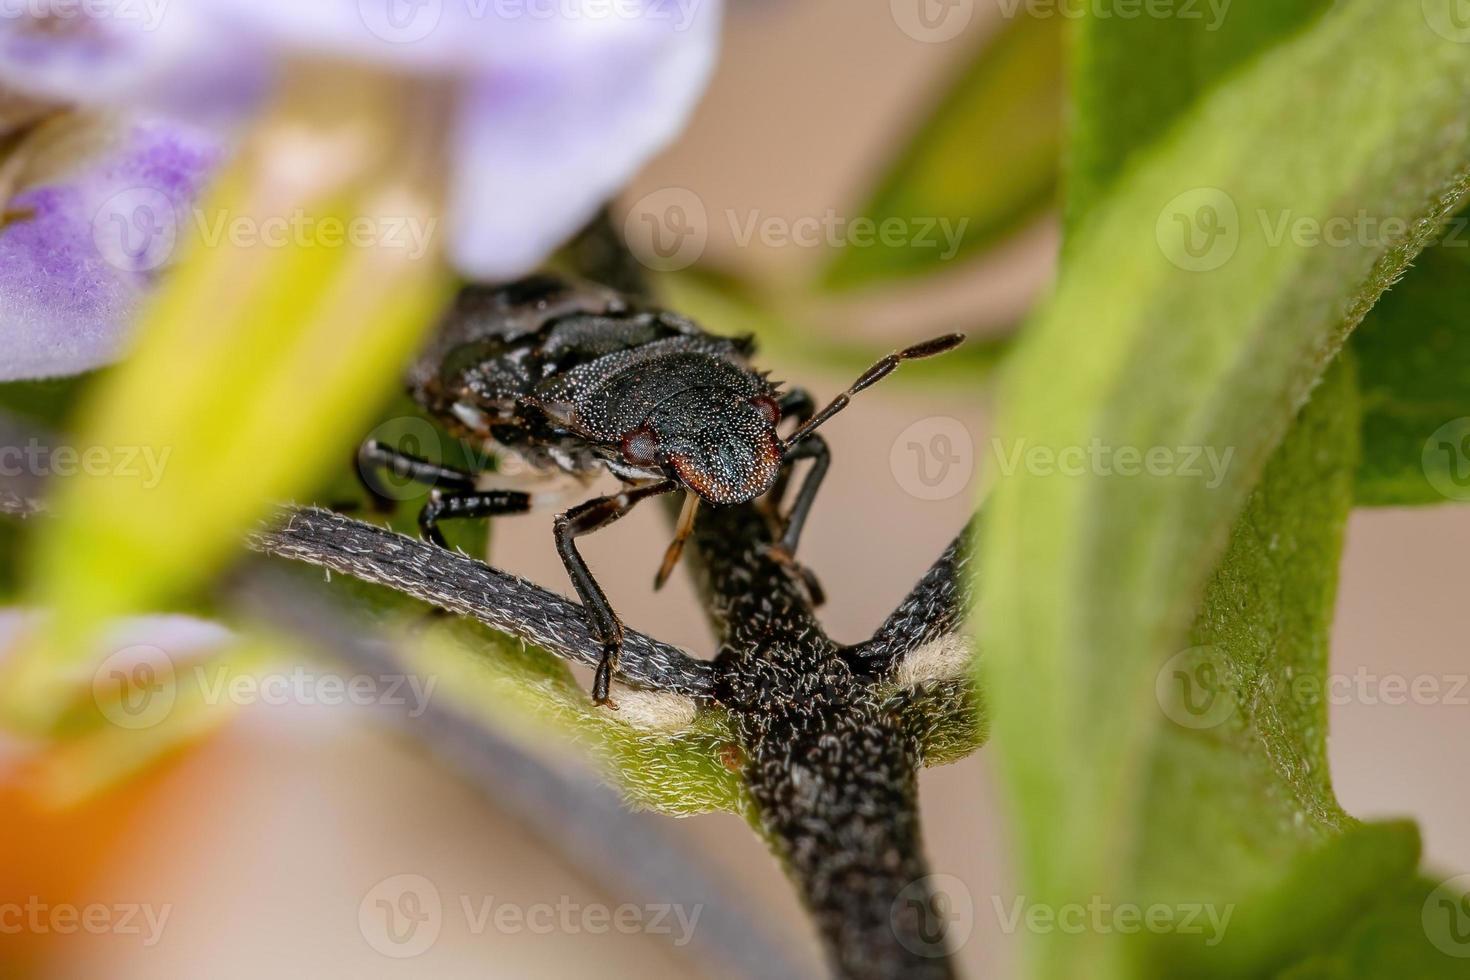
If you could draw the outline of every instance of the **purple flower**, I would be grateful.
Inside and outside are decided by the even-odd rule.
[[[240,122],[268,96],[288,62],[305,57],[338,59],[445,84],[453,100],[453,120],[447,133],[449,259],[472,278],[501,279],[521,274],[544,259],[678,132],[702,90],[714,60],[721,0],[101,0],[80,4],[59,2],[46,23],[20,18],[0,19],[0,88],[68,105],[96,106],[128,120],[61,172],[45,175],[13,197],[0,170],[0,200],[11,219],[0,232],[0,379],[70,373],[104,363],[118,353],[129,312],[168,252],[155,233],[174,231]]]
[[[222,154],[218,141],[187,126],[144,119],[110,125],[63,118],[44,125],[20,150],[43,158],[46,175],[27,185],[23,158],[17,158],[23,175],[4,207],[8,222],[0,239],[0,381],[78,373],[116,359],[130,314],[153,280],[165,238],[151,235],[150,229],[116,225],[130,214],[148,215],[143,196],[165,195],[164,208],[190,202]],[[171,237],[178,225],[170,213],[163,228]]]

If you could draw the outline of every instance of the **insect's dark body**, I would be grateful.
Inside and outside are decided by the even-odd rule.
[[[687,494],[676,535],[654,585],[666,579],[690,533],[699,501],[720,505],[744,504],[768,494],[779,503],[791,463],[812,460],[783,520],[784,531],[771,546],[772,556],[792,566],[800,534],[829,464],[827,445],[814,430],[844,408],[852,395],[891,373],[903,360],[940,354],[963,340],[955,334],[889,354],[819,413],[801,388],[781,392],[750,365],[751,341],[708,334],[689,319],[604,287],[550,276],[536,276],[504,286],[469,286],[462,290],[430,345],[409,370],[408,386],[415,399],[451,433],[496,452],[514,454],[535,470],[586,477],[609,471],[626,485],[622,491],[585,502],[555,517],[555,545],[604,648],[592,694],[605,703],[622,642],[623,626],[576,548],[575,539],[617,521],[642,499],[681,490]],[[518,513],[530,508],[530,496],[522,491],[483,489],[478,474],[458,470],[369,441],[359,451],[363,480],[377,466],[435,487],[418,520],[426,537],[441,544],[440,519]],[[798,426],[784,441],[777,432],[785,414]],[[815,579],[803,572],[808,589],[818,595]]]
[[[594,698],[606,702],[624,627],[576,549],[575,537],[607,526],[647,497],[683,490],[689,493],[679,531],[655,583],[666,579],[692,526],[697,499],[723,505],[751,501],[775,487],[783,463],[800,457],[817,459],[792,511],[786,543],[791,552],[826,465],[826,444],[814,436],[798,455],[776,435],[784,407],[804,421],[810,417],[810,399],[799,391],[782,394],[750,366],[751,341],[708,334],[688,319],[598,285],[550,276],[536,276],[504,286],[468,286],[460,292],[430,345],[412,365],[407,378],[410,393],[448,432],[497,454],[513,454],[535,471],[589,478],[609,471],[627,486],[623,492],[593,499],[557,516],[554,527],[557,549],[606,651],[594,684]],[[365,482],[372,467],[382,466],[435,487],[419,518],[425,536],[441,544],[440,519],[518,513],[531,507],[527,492],[482,489],[478,474],[459,471],[369,441],[359,453]]]
[[[472,288],[461,293],[438,338],[409,371],[410,389],[417,401],[453,433],[513,452],[536,470],[589,476],[605,469],[629,484],[675,478],[715,502],[736,502],[767,490],[781,461],[773,414],[767,407],[744,407],[756,399],[777,400],[779,392],[749,366],[750,341],[709,335],[683,316],[639,305],[611,289],[537,276],[501,289]],[[630,434],[663,434],[659,442],[670,462],[628,453]]]

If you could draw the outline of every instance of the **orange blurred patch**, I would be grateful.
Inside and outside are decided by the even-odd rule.
[[[80,906],[90,901],[98,880],[109,870],[114,857],[126,851],[131,837],[149,831],[159,803],[183,780],[193,779],[185,762],[199,751],[200,741],[179,747],[138,776],[72,805],[58,806],[37,790],[36,772],[47,764],[48,749],[9,768],[0,767],[0,905],[40,902],[52,907],[65,904]],[[9,976],[35,969],[51,945],[70,937],[53,932],[8,931],[24,919],[12,913],[0,927],[0,973]]]

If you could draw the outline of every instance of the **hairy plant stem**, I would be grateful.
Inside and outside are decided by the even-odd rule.
[[[944,922],[928,886],[928,871],[920,840],[916,778],[922,748],[903,710],[886,696],[882,675],[861,672],[860,661],[824,634],[799,573],[771,554],[772,527],[756,505],[711,509],[702,516],[693,538],[705,601],[720,634],[714,696],[733,716],[744,749],[743,771],[758,811],[759,828],[797,887],[819,930],[834,974],[851,978],[940,978],[952,975],[943,933]]]

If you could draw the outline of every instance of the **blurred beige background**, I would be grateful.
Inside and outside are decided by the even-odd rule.
[[[402,872],[428,876],[444,896],[515,902],[623,902],[600,893],[487,800],[414,744],[346,708],[252,708],[226,735],[160,777],[157,789],[133,817],[142,845],[119,858],[95,891],[102,899],[172,903],[164,939],[149,950],[122,937],[77,938],[48,976],[150,978],[158,976],[372,978],[598,975],[682,976],[697,968],[657,937],[475,932],[451,913],[436,944],[417,959],[391,960],[372,951],[358,930],[358,904],[376,881]],[[966,31],[945,43],[920,43],[898,29],[887,4],[831,0],[733,0],[723,67],[689,135],[645,174],[629,198],[670,186],[694,189],[712,214],[728,208],[790,219],[853,208],[865,180],[932,91],[996,22],[991,0],[978,0]],[[825,619],[837,639],[858,640],[878,624],[967,518],[988,455],[987,412],[980,400],[898,386],[867,393],[828,430],[836,461],[802,548],[830,594]],[[1460,627],[1470,510],[1358,513],[1350,528],[1334,647],[1335,672],[1449,678],[1470,671]],[[1345,807],[1360,817],[1412,814],[1424,829],[1430,862],[1448,872],[1469,872],[1470,703],[1454,705],[1347,704],[1333,709],[1331,744],[1335,782]],[[1003,933],[990,897],[1011,895],[1005,832],[984,750],[964,763],[924,774],[924,814],[933,869],[962,879],[975,901],[975,922],[959,956],[967,976],[1006,977],[1014,938]],[[1056,234],[1046,222],[978,266],[967,267],[921,297],[908,290],[851,304],[846,329],[895,343],[922,338],[934,326],[1001,323],[1022,311],[1047,281]],[[588,558],[631,624],[697,650],[710,650],[709,638],[682,579],[655,597],[647,587],[667,539],[662,517],[650,508],[586,542]],[[752,834],[732,816],[676,821],[650,817],[699,848],[735,879],[813,964],[818,956],[779,871]],[[958,418],[974,452],[975,472],[944,500],[922,500],[908,491],[900,434],[918,421]],[[499,523],[494,552],[496,563],[568,592],[544,515]],[[796,277],[818,258],[810,249],[736,246],[723,221],[713,221],[708,254],[721,263],[773,278]],[[802,381],[823,397],[851,380],[775,362],[776,377]]]

